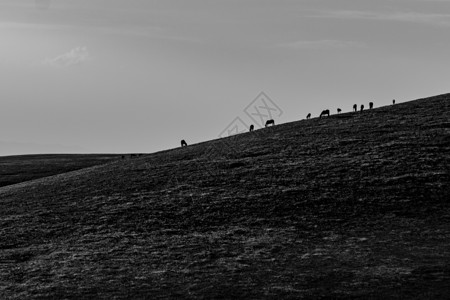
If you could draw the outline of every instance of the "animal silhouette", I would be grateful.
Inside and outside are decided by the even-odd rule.
[[[342,110],[339,108],[337,108],[337,112],[338,114],[341,113]]]
[[[373,109],[373,102],[369,102],[369,109]]]
[[[330,116],[330,112],[327,108],[327,110],[323,110],[320,115],[319,117],[321,118],[321,117],[326,115],[329,116]]]
[[[392,102],[393,106],[395,103],[395,99],[393,99]]]
[[[306,115],[306,119],[310,119],[311,115],[311,113],[308,113],[307,117]]]
[[[188,146],[185,140],[181,140],[181,147],[187,147]]]
[[[364,105],[361,105],[361,109],[359,110],[363,111],[364,109]]]
[[[254,129],[254,125],[252,125],[254,124],[250,125],[250,127],[249,131],[252,132]]]
[[[274,126],[275,124],[274,120],[272,119],[268,120],[267,120],[265,124],[265,127],[268,127],[270,125]]]
[[[354,104],[353,107],[354,112],[358,111],[357,110],[357,104]]]

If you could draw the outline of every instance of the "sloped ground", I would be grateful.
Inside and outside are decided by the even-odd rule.
[[[0,187],[19,183],[68,172],[97,165],[115,160],[120,159],[122,155],[112,154],[50,154],[46,155],[32,155],[6,156],[0,157]]]
[[[321,298],[447,298],[450,293],[450,184],[450,94],[367,111],[285,124],[247,134],[153,154],[133,160],[121,161],[0,189],[0,298],[12,299],[37,298]]]

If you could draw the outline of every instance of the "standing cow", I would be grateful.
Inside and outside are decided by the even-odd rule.
[[[354,104],[353,107],[354,112],[358,111],[357,110],[357,104]]]
[[[337,108],[337,113],[340,114],[342,110],[339,108]]]
[[[373,102],[369,102],[369,109],[373,109]]]
[[[185,140],[181,140],[181,147],[187,147],[188,146]]]
[[[307,117],[306,115],[306,119],[310,119],[311,115],[311,113],[308,113]]]
[[[252,125],[250,125],[249,131],[252,132],[253,132],[254,128],[254,127],[253,123]]]

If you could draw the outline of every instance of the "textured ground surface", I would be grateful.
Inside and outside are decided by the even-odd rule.
[[[123,160],[12,186],[0,187],[0,299],[48,298],[251,298],[412,298],[449,298],[450,285],[450,94],[372,110],[285,124],[247,134],[153,154],[130,160]]]
[[[52,154],[48,155],[34,155],[6,156],[0,157],[0,187],[19,183],[32,180],[59,174],[64,173],[105,163],[114,160],[121,159],[122,155],[112,154]],[[126,158],[130,158],[130,155],[126,155]]]

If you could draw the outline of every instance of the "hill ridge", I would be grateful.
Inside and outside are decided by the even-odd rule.
[[[446,93],[440,95],[412,100],[411,101],[401,102],[396,104],[397,109],[403,105],[410,105],[412,102],[426,100],[431,100],[435,98],[446,97],[450,96],[450,93]],[[334,114],[330,115],[330,118],[336,118],[340,119],[353,118],[362,112],[358,112],[347,111],[340,114]],[[219,142],[226,145],[226,140],[235,138],[235,136],[226,137],[204,141],[197,143],[191,145],[191,147],[210,143]],[[319,118],[318,117],[308,120],[304,119],[291,121],[285,123],[281,123],[276,126],[281,127],[295,123],[302,122],[312,122]],[[89,167],[57,174],[44,177],[50,179],[53,177],[59,177],[65,174],[92,168],[93,167]],[[167,153],[169,153],[179,148],[171,148],[147,154],[147,155],[153,155]],[[386,106],[376,107],[371,111],[376,111],[382,109],[391,108],[395,105],[385,105]],[[45,154],[41,155],[22,155],[25,156],[55,156],[53,155],[48,155]],[[442,124],[430,125],[428,126],[435,126],[439,125],[450,126],[450,123],[446,124]],[[245,132],[238,135],[250,135],[253,133]],[[35,180],[30,180],[26,182],[32,185]],[[261,128],[256,130],[266,129],[265,128]],[[366,109],[365,113],[370,110]],[[40,181],[41,177],[36,181]]]
[[[4,156],[0,157],[0,187],[11,185],[36,179],[64,173],[88,167],[106,163],[120,158],[121,155],[115,154],[35,154],[33,155],[26,155]]]

